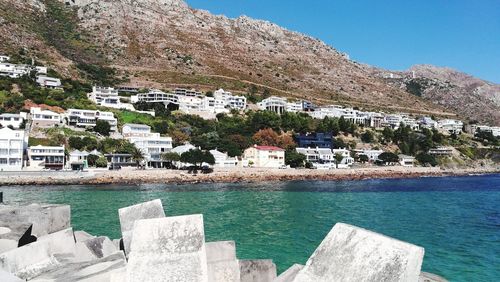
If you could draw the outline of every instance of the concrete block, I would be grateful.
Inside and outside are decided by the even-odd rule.
[[[118,269],[111,273],[109,282],[125,282],[127,278],[126,277],[126,267],[125,267]]]
[[[239,260],[240,270],[240,282],[271,282],[277,277],[277,273],[276,266],[272,260]]]
[[[76,241],[77,242],[82,242],[87,240],[90,239],[96,238],[96,236],[94,236],[84,231],[75,231],[74,234]]]
[[[37,276],[42,273],[59,267],[61,263],[53,256],[56,254],[73,254],[75,250],[75,243],[73,233],[71,228],[64,230],[40,237],[37,241],[27,245],[0,254],[0,269],[14,274],[23,279],[30,279]]]
[[[18,244],[18,242],[14,240],[4,239],[0,239],[0,254],[11,250],[17,248]]]
[[[151,201],[131,206],[119,209],[119,217],[124,247],[125,254],[129,255],[128,254],[130,250],[130,246],[132,231],[135,221],[142,219],[164,218],[165,216],[164,210],[160,199]]]
[[[12,274],[8,272],[6,272],[2,270],[0,270],[0,281],[5,282],[23,282],[26,280],[23,280]]]
[[[75,248],[76,248],[75,253],[75,261],[81,261],[79,262],[94,260],[106,257],[119,251],[108,237],[95,237],[81,242],[77,242]]]
[[[240,271],[239,264],[236,257],[236,247],[234,241],[221,241],[219,242],[210,242],[205,244],[207,257],[208,269],[208,281],[212,282],[226,282],[239,281],[240,277]]]
[[[424,254],[424,249],[420,247],[360,228],[338,222],[332,229],[309,259],[303,269],[299,272],[294,281],[297,282],[308,281],[399,281],[418,282],[421,266]]]
[[[205,243],[206,252],[207,256],[207,262],[212,262],[232,260],[237,260],[236,255],[236,245],[234,241],[220,241],[216,242],[209,242]]]
[[[449,282],[446,279],[438,275],[430,273],[425,272],[421,272],[419,278],[419,282]]]
[[[294,280],[298,273],[304,266],[299,264],[294,264],[284,272],[277,277],[273,282],[291,282]]]
[[[207,266],[207,258],[206,254],[203,221],[203,215],[189,215],[184,216],[139,220],[135,222],[130,250],[129,260],[127,266],[127,282],[160,281],[208,281]]]
[[[20,225],[28,226],[33,225],[32,234],[37,237],[60,231],[69,228],[71,225],[71,214],[69,205],[45,205],[34,204],[26,206],[0,206],[0,218],[1,226],[12,229],[11,233],[17,233],[18,237],[22,236],[27,229],[20,228]],[[0,235],[0,238],[7,239],[15,239],[13,238],[6,238]]]
[[[85,262],[67,262],[56,269],[44,273],[29,281],[45,282],[52,281],[77,281],[108,282],[111,280],[111,276],[116,272],[122,271],[126,265],[126,261],[123,252],[117,252],[109,256],[97,260]]]

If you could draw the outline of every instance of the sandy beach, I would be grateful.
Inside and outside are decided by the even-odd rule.
[[[461,169],[448,169],[421,167],[374,167],[332,170],[286,169],[243,168],[217,169],[211,174],[190,174],[186,171],[158,169],[144,170],[138,170],[134,168],[125,168],[119,171],[99,170],[92,170],[84,172],[63,171],[57,172],[46,171],[40,172],[0,172],[0,185],[63,185],[86,184],[90,185],[107,184],[122,184],[171,183],[175,184],[190,183],[229,183],[252,182],[287,181],[316,180],[330,181],[341,180],[355,180],[385,178],[409,178],[435,176],[468,175],[475,174],[500,173],[500,167],[471,168]]]

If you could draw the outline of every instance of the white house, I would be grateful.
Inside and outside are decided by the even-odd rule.
[[[232,109],[241,110],[245,110],[247,106],[247,101],[246,97],[242,96],[233,95],[231,92],[224,91],[223,89],[219,89],[214,92],[214,98],[218,101],[222,101],[223,106]]]
[[[172,153],[177,153],[178,155],[182,155],[182,154],[191,150],[197,149],[196,148],[196,147],[189,143],[185,143],[187,144],[181,145],[176,147],[171,150]]]
[[[459,134],[462,132],[463,126],[463,122],[458,120],[449,119],[445,119],[443,120],[439,120],[437,124],[437,128],[442,132],[450,134]]]
[[[363,155],[367,156],[369,161],[372,162],[376,162],[374,161],[378,160],[379,155],[383,153],[385,151],[381,150],[360,150],[356,152],[359,155]]]
[[[69,153],[69,155],[68,166],[73,170],[80,170],[88,167],[88,157],[90,153],[86,151],[83,151],[75,150]]]
[[[107,87],[93,86],[92,91],[92,92],[88,94],[88,98],[93,102],[99,105],[112,108],[118,108],[118,109],[122,107],[120,100],[119,94],[117,90],[111,87]]]
[[[144,153],[148,166],[155,167],[163,167],[164,162],[161,158],[161,154],[169,152],[172,150],[172,137],[161,137],[159,133],[155,133],[151,132],[151,128],[149,126],[140,124],[125,124],[122,129],[122,134],[129,142],[133,144]]]
[[[453,153],[453,148],[443,147],[437,147],[439,148],[434,148],[430,149],[428,153],[431,155],[438,156],[451,156]]]
[[[350,151],[344,148],[339,148],[341,149],[334,149],[333,148],[332,153],[334,157],[338,154],[342,156],[343,158],[341,162],[336,166],[339,168],[346,168],[351,167],[354,163],[354,158],[351,157],[350,152]]]
[[[437,122],[435,121],[430,117],[421,117],[418,121],[418,122],[422,128],[432,129],[437,127]]]
[[[152,89],[148,91],[150,92],[144,93],[138,93],[137,95],[131,96],[131,102],[134,103],[140,102],[155,103],[163,103],[167,105],[171,103],[178,105],[179,103],[179,96],[175,94],[171,93],[166,93],[162,91],[156,89]]]
[[[41,108],[37,107],[32,107],[30,110],[30,116],[32,121],[32,125],[36,127],[52,127],[62,125],[63,118],[61,114],[48,110],[42,110]]]
[[[258,105],[259,109],[263,110],[272,111],[279,114],[283,114],[286,110],[288,104],[286,98],[285,98],[273,96],[270,97],[265,99],[258,103]]]
[[[0,123],[1,127],[8,127],[10,126],[14,128],[15,129],[19,129],[24,120],[24,118],[19,114],[13,114],[5,113],[0,115]]]
[[[111,131],[117,131],[117,120],[112,112],[107,112],[90,110],[76,109],[68,109],[66,113],[66,117],[68,125],[85,128],[88,127],[95,127],[97,120],[101,120],[105,121],[109,123],[111,127]]]
[[[227,153],[224,153],[217,150],[210,150],[210,153],[214,156],[215,160],[215,167],[221,168],[236,167],[238,163],[237,159],[233,157],[229,157]]]
[[[299,112],[303,111],[303,102],[301,101],[297,101],[293,102],[287,102],[286,111],[289,112]]]
[[[36,81],[40,86],[45,88],[56,89],[61,90],[62,88],[61,80],[58,78],[51,77],[43,75],[40,75],[36,77]]]
[[[64,168],[65,162],[65,153],[64,146],[45,146],[39,145],[37,146],[33,146],[28,148],[28,156],[29,160],[28,162],[27,169],[32,170],[41,170],[45,169],[56,170],[60,170]]]
[[[400,154],[399,156],[398,154],[399,160],[400,165],[401,165],[405,167],[413,167],[415,163],[415,158],[411,156],[403,155],[405,154]]]
[[[259,146],[255,145],[255,146],[248,148],[244,151],[243,158],[244,162],[248,162],[249,166],[265,168],[279,168],[285,165],[285,150],[278,147],[270,146]]]
[[[24,130],[13,130],[9,128],[5,127],[0,130],[0,171],[18,171],[22,169],[23,165],[23,160],[25,145],[25,134]]]
[[[403,121],[403,115],[397,114],[389,114],[391,115],[386,115],[384,118],[384,124],[388,127],[395,129],[399,128],[400,125]]]
[[[45,67],[34,66],[21,64],[14,64],[6,62],[0,62],[0,76],[6,76],[12,78],[19,78],[25,75],[29,75],[31,71],[34,71],[39,74],[46,74],[47,72],[47,68]]]
[[[8,62],[10,59],[10,57],[5,55],[0,55],[0,62]]]

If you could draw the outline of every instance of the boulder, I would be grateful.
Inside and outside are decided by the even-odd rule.
[[[60,262],[55,257],[56,254],[65,254],[72,255],[75,251],[75,243],[72,228],[64,230],[40,237],[37,241],[27,245],[0,254],[0,269],[14,274],[23,279],[30,279],[44,272],[52,270],[60,266]]]
[[[309,259],[303,269],[299,271],[294,282],[308,281],[402,281],[417,282],[419,278],[424,252],[423,248],[354,226],[339,223],[335,225]]]
[[[210,242],[205,244],[206,248],[207,259],[208,267],[208,281],[212,282],[236,282],[240,281],[240,270],[238,261],[236,257],[236,247],[234,241],[222,241],[220,242]]]
[[[16,231],[21,225],[28,226],[33,225],[32,234],[37,237],[60,231],[70,227],[71,214],[69,205],[45,205],[33,204],[26,206],[0,206],[0,218],[1,226],[12,229],[11,233]],[[17,231],[19,238],[24,234],[27,229]],[[14,238],[6,238],[10,240]]]
[[[135,221],[142,219],[164,218],[165,216],[164,210],[160,199],[155,200],[119,209],[119,217],[124,248],[125,254],[128,256],[131,241],[132,231]]]
[[[277,277],[273,282],[291,282],[294,280],[298,273],[304,266],[299,264],[294,264],[284,272]]]
[[[277,276],[276,266],[272,260],[239,260],[240,270],[240,282],[272,282]]]
[[[134,225],[130,249],[129,260],[127,266],[127,281],[132,282],[155,281],[165,281],[166,278],[171,281],[206,281],[208,280],[203,219],[203,215],[190,215],[186,216],[170,217],[153,219],[137,220]]]
[[[103,258],[97,260],[84,262],[75,262],[71,260],[65,262],[58,268],[44,273],[29,281],[83,281],[81,280],[96,282],[108,282],[111,280],[111,276],[116,272],[122,271],[126,265],[126,261],[123,252],[115,252],[115,253]],[[61,261],[64,261],[64,259],[57,258]]]

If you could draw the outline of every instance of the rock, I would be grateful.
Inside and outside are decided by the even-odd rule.
[[[165,216],[164,210],[160,199],[155,200],[119,209],[119,217],[124,248],[125,253],[128,257],[132,233],[132,230],[134,226],[134,222],[141,219],[164,218]]]
[[[291,282],[294,280],[298,273],[304,266],[299,264],[294,264],[284,272],[277,277],[273,282]]]
[[[376,233],[357,227],[341,223],[337,223],[332,229],[307,262],[304,268],[300,270],[294,281],[296,282],[307,281],[413,281],[418,281],[424,253],[423,248]]]
[[[277,276],[276,265],[270,260],[239,260],[240,270],[240,282],[272,282]]]
[[[208,281],[207,266],[207,259],[205,247],[203,219],[203,215],[189,215],[184,216],[139,220],[134,225],[131,245],[129,259],[127,266],[127,282],[143,282],[145,279],[149,281],[165,281],[166,277],[171,281]]]
[[[236,257],[236,247],[234,241],[222,241],[218,242],[210,242],[205,244],[207,257],[208,269],[208,281],[212,282],[236,282],[240,281],[240,270],[238,261]]]
[[[420,275],[418,282],[449,282],[446,279],[438,275],[430,273],[425,272],[421,272]]]
[[[77,242],[81,242],[85,241],[89,239],[96,238],[96,236],[94,236],[84,231],[75,231],[74,234],[76,241]]]
[[[15,236],[18,236],[17,241],[24,234],[29,226],[33,225],[32,231],[32,235],[38,237],[63,230],[70,227],[71,214],[69,205],[43,205],[34,204],[26,206],[0,206],[0,218],[1,226],[11,229],[11,232],[1,235],[0,238],[7,239],[15,239]],[[9,238],[4,236],[9,234]]]
[[[56,254],[67,254],[72,255],[75,251],[75,243],[73,233],[71,228],[40,237],[38,241],[32,243],[0,254],[0,269],[10,272],[23,279],[30,279],[37,276],[41,273],[55,269],[61,264],[55,257]]]
[[[8,272],[6,272],[0,269],[0,281],[5,282],[23,282],[25,281],[12,274]]]
[[[115,272],[122,271],[126,264],[126,261],[123,252],[117,252],[109,256],[97,260],[85,262],[66,262],[60,267],[49,272],[46,272],[29,281],[83,281],[81,280],[96,282],[109,282],[112,276]]]

